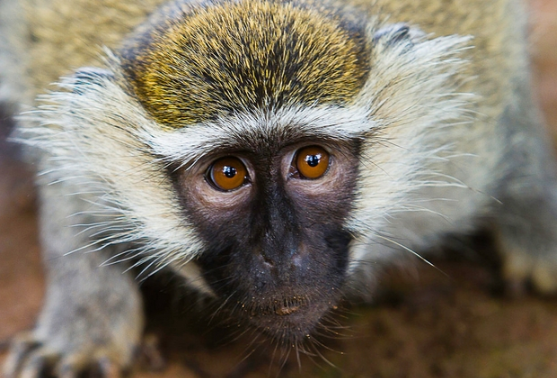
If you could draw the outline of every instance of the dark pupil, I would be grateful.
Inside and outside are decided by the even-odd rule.
[[[226,177],[228,178],[232,178],[237,174],[237,170],[234,167],[230,166],[224,166],[223,168],[223,172]]]
[[[315,167],[319,164],[320,160],[320,155],[307,155],[305,160],[307,164],[311,167]]]

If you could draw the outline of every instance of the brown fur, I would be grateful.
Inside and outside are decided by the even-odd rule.
[[[389,15],[389,22],[407,22],[437,36],[458,34],[474,36],[474,49],[467,55],[471,60],[470,73],[478,77],[482,87],[481,92],[490,106],[501,101],[498,96],[509,91],[501,90],[500,85],[509,75],[513,76],[525,69],[523,27],[523,9],[518,0],[468,0],[465,7],[461,1],[429,0],[382,0],[368,1],[356,0],[351,3],[373,17],[376,10]],[[30,27],[26,42],[30,51],[29,75],[33,78],[33,88],[46,88],[60,77],[79,67],[98,64],[102,46],[117,48],[124,37],[164,0],[130,1],[102,0],[93,2],[86,0],[77,0],[70,2],[63,0],[24,0],[25,16]]]
[[[366,78],[369,53],[363,26],[360,31],[346,30],[334,12],[323,7],[310,9],[298,5],[253,1],[246,1],[239,3],[224,3],[205,8],[194,8],[181,4],[183,8],[177,10],[164,29],[155,27],[148,35],[141,34],[129,42],[124,55],[124,67],[143,106],[162,124],[176,127],[211,119],[237,111],[263,105],[271,107],[318,103],[346,103],[360,91]],[[284,66],[277,67],[279,59]]]

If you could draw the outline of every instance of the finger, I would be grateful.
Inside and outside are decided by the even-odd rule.
[[[104,357],[99,359],[98,364],[100,368],[102,377],[105,378],[122,378],[122,367],[112,361],[108,357]]]
[[[26,358],[30,353],[40,345],[36,340],[31,333],[26,333],[16,337],[12,343],[9,353],[4,365],[3,373],[6,378],[16,378],[17,374]]]
[[[79,376],[79,373],[83,371],[86,367],[87,362],[87,358],[81,354],[73,353],[75,354],[66,355],[58,365],[56,369],[56,376],[62,378],[75,378]]]
[[[43,376],[43,373],[53,366],[59,358],[58,354],[45,348],[40,348],[30,353],[22,365],[20,377],[23,378],[37,378]]]
[[[142,345],[140,349],[142,357],[144,357],[147,363],[150,370],[156,371],[160,371],[164,369],[166,365],[166,362],[160,351],[159,343],[159,339],[156,335],[152,334],[148,334],[144,336]]]

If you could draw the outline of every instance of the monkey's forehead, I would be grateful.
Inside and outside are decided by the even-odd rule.
[[[180,1],[162,10],[125,43],[121,53],[124,72],[140,102],[157,121],[169,127],[176,128],[258,108],[273,109],[295,105],[347,104],[357,95],[365,83],[369,70],[369,45],[365,31],[366,22],[356,12],[313,3],[246,0],[234,1],[224,0],[215,2],[194,4]]]

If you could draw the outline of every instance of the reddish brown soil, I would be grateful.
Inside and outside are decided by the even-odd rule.
[[[431,377],[472,378],[557,378],[557,300],[528,296],[511,300],[494,293],[494,273],[480,253],[472,253],[472,262],[440,261],[438,266],[446,275],[426,266],[388,273],[384,276],[385,300],[374,306],[351,306],[336,319],[347,328],[340,330],[338,335],[326,344],[333,350],[317,349],[336,367],[332,367],[319,357],[302,357],[300,369],[293,352],[281,370],[280,353],[257,346],[255,352],[243,361],[251,336],[244,336],[233,342],[217,342],[223,334],[226,340],[235,338],[234,332],[191,320],[184,321],[191,326],[188,331],[162,332],[163,351],[169,362],[163,372],[152,372],[140,365],[136,370],[138,377],[274,377],[278,375],[292,377],[358,377],[395,378],[400,377],[423,378]],[[0,274],[0,365],[4,359],[8,339],[17,333],[32,327],[39,311],[44,290],[36,223],[36,211],[31,172],[18,158],[16,148],[8,146],[0,137]],[[543,109],[550,125],[557,136],[557,0],[531,0],[534,12],[533,49],[537,87]],[[4,116],[0,129],[0,135],[6,135],[8,123]],[[480,243],[476,246],[481,250],[491,248]],[[158,326],[157,330],[170,328]]]

